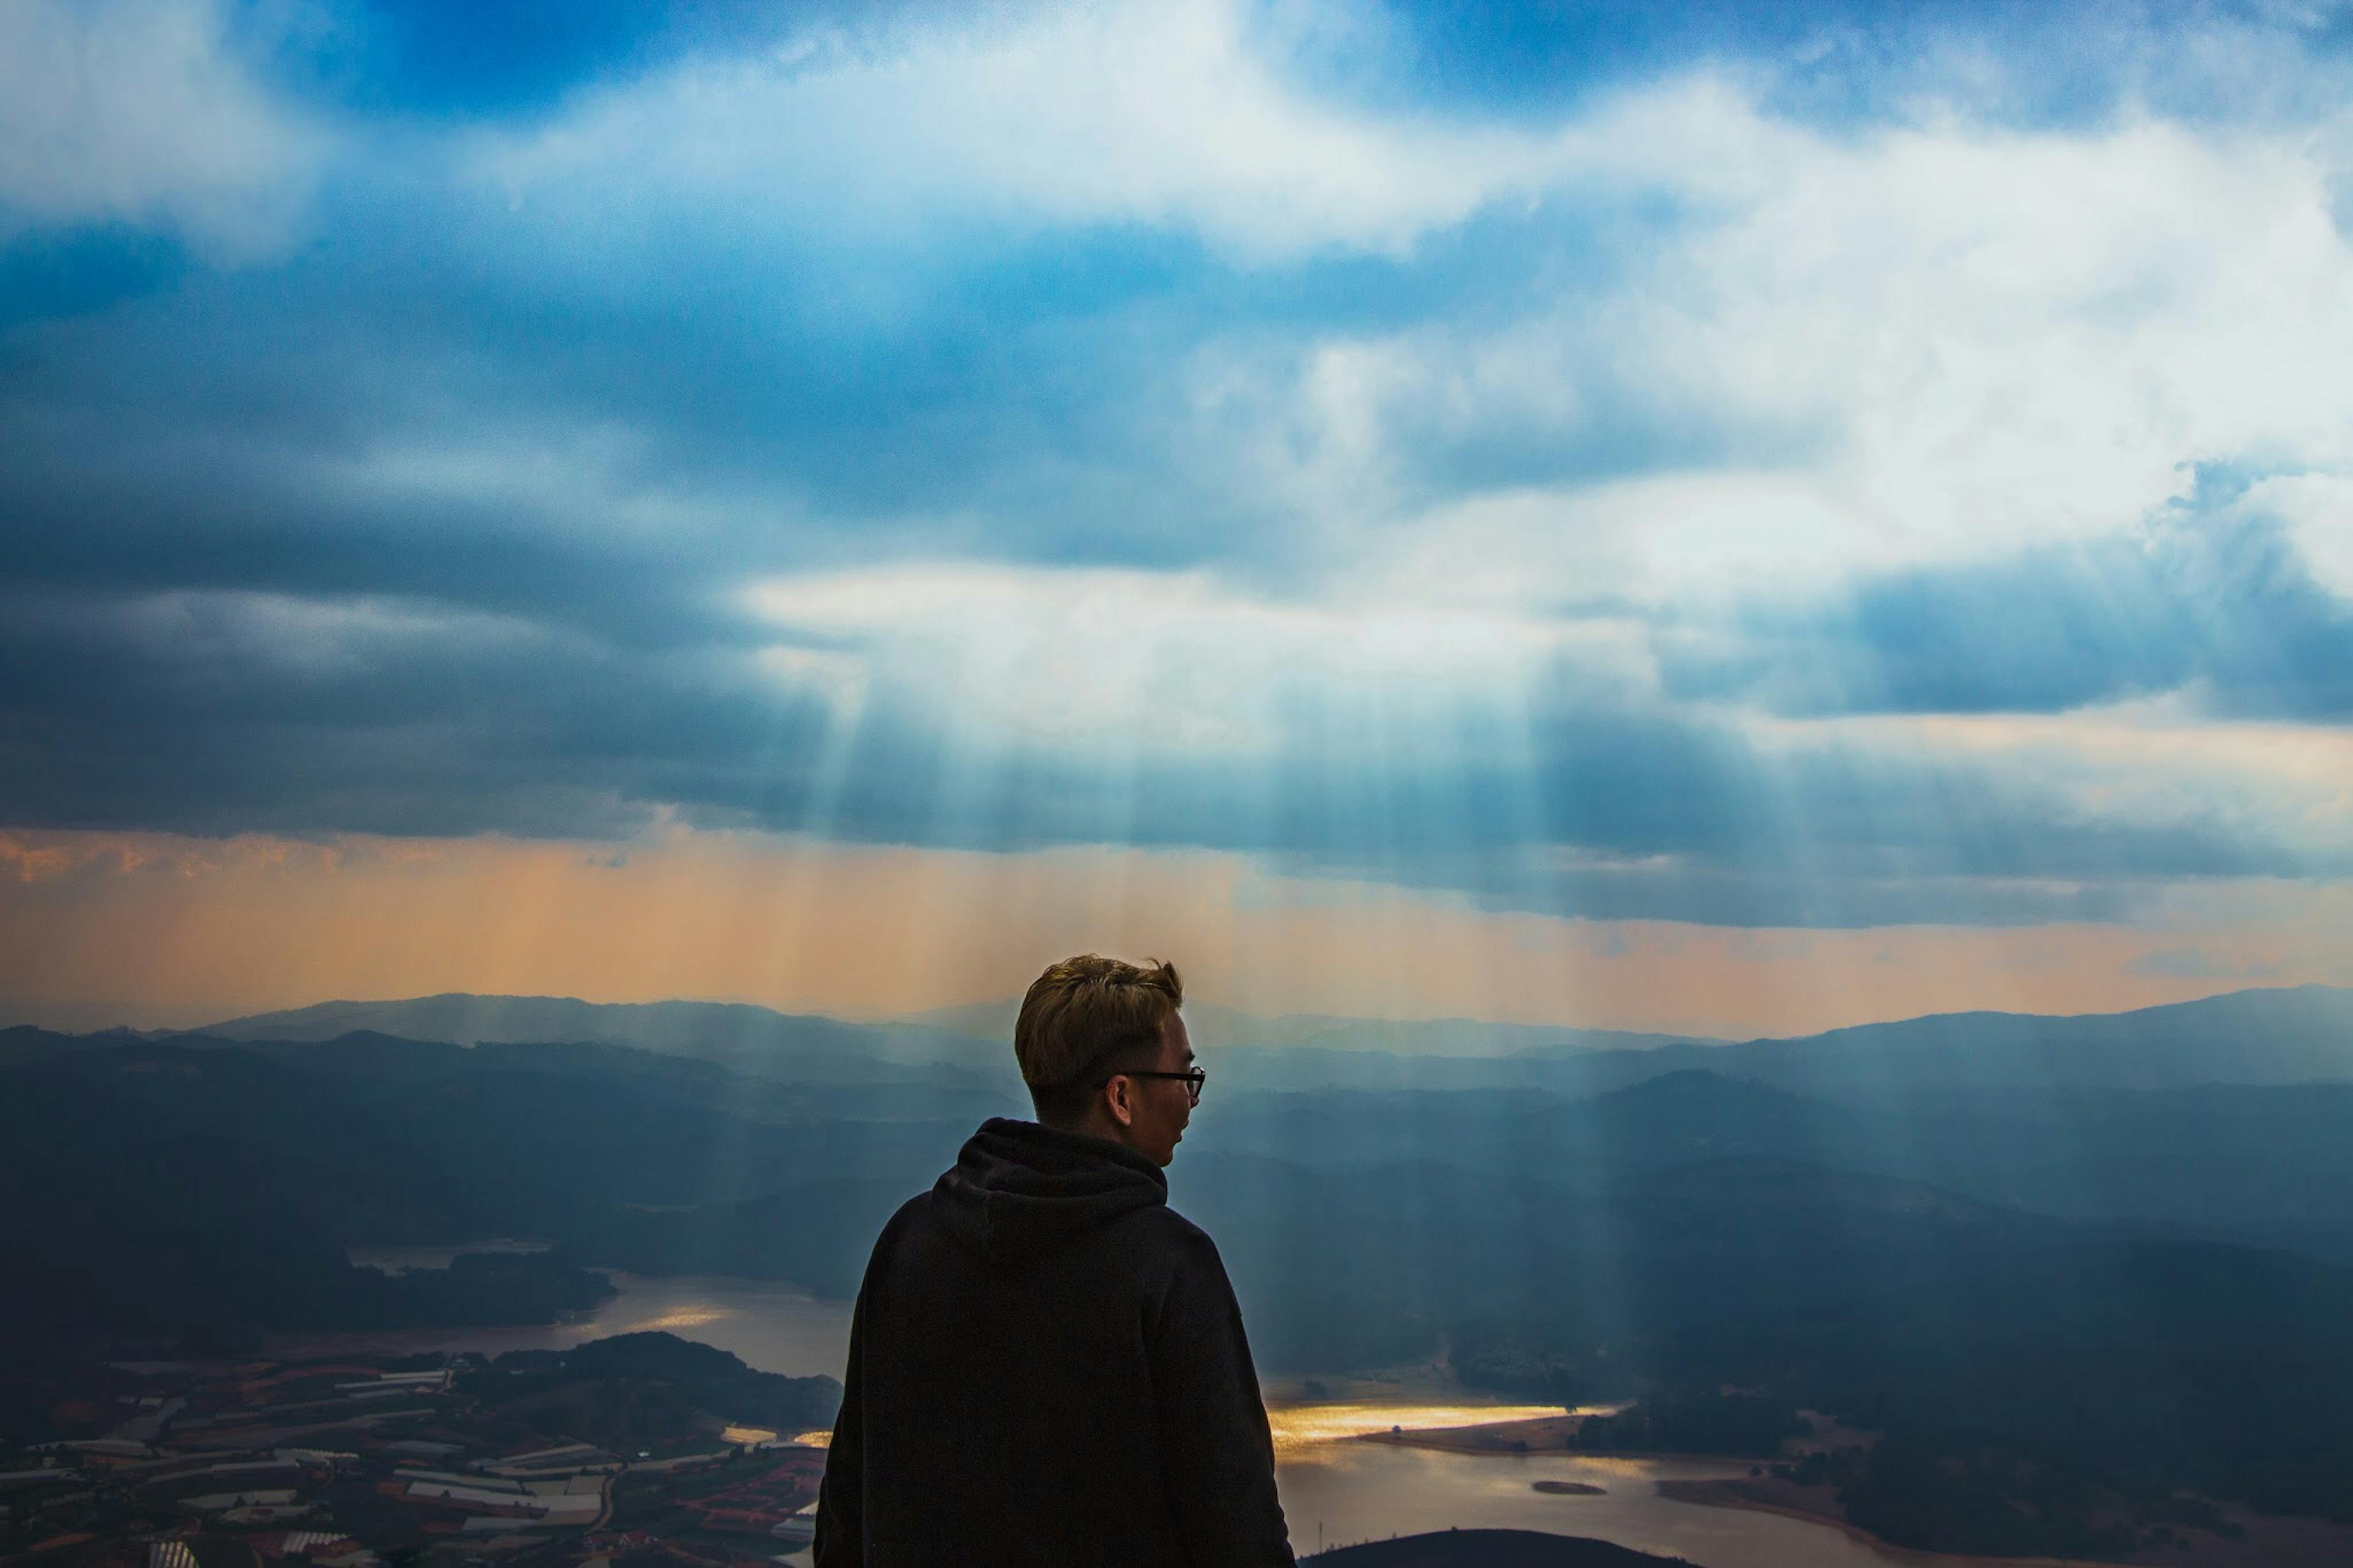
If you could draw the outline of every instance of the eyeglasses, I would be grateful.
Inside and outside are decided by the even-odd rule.
[[[1105,1087],[1114,1078],[1123,1076],[1134,1079],[1182,1080],[1188,1085],[1190,1105],[1198,1107],[1206,1080],[1206,1071],[1198,1067],[1181,1072],[1156,1070],[1135,1070],[1113,1074],[1096,1085],[1097,1089]]]

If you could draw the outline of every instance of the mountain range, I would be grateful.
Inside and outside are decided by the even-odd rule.
[[[2353,993],[2304,987],[2088,1019],[1960,1014],[1783,1041],[1602,1045],[1565,1033],[1487,1057],[1329,1045],[1329,1020],[1288,1021],[1286,1042],[1210,1046],[1210,1089],[1171,1174],[1171,1201],[1218,1237],[1265,1369],[1336,1372],[1440,1355],[1468,1382],[1554,1397],[1689,1397],[1730,1384],[2002,1467],[2014,1451],[2141,1488],[2192,1487],[2284,1509],[2353,1510],[2353,1444],[2337,1415],[2353,1396]],[[32,1199],[0,1206],[0,1339],[80,1334],[121,1349],[246,1346],[272,1330],[543,1321],[606,1289],[595,1269],[754,1275],[848,1296],[881,1220],[948,1163],[978,1118],[1024,1111],[1004,1046],[933,1020],[873,1026],[694,1003],[608,1008],[562,999],[446,997],[302,1009],[163,1037],[0,1029],[0,1188]],[[349,1247],[539,1236],[553,1250],[392,1277],[349,1264]]]
[[[718,1063],[739,1072],[820,1082],[913,1081],[946,1068],[971,1071],[978,1082],[999,1065],[987,1041],[918,1023],[861,1024],[820,1016],[786,1014],[754,1005],[690,1001],[605,1005],[562,997],[458,994],[385,1001],[339,1001],[222,1021],[186,1033],[222,1040],[320,1043],[359,1033],[469,1046],[480,1043],[590,1043],[629,1047]]]
[[[1589,1095],[1693,1068],[1846,1100],[1969,1087],[2139,1088],[2353,1080],[2353,989],[2311,985],[2247,991],[2119,1014],[2052,1016],[1977,1011],[1853,1026],[1801,1037],[1725,1041],[1449,1019],[1407,1022],[1303,1016],[1262,1019],[1201,1003],[1186,1010],[1204,1058],[1224,1084],[1258,1089],[1522,1088]],[[1011,1004],[945,1011],[894,1022],[858,1023],[725,1003],[593,1004],[568,998],[452,994],[393,1001],[337,1002],[224,1021],[187,1034],[226,1040],[325,1042],[358,1030],[425,1041],[603,1043],[690,1057],[748,1074],[830,1083],[963,1082],[968,1087],[1011,1087]]]

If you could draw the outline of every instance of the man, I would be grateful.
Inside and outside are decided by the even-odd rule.
[[[1275,1489],[1270,1433],[1234,1294],[1210,1238],[1166,1206],[1165,1175],[1205,1080],[1186,1035],[1177,971],[1085,955],[1051,965],[1027,992],[1016,1026],[1015,1050],[1038,1120],[986,1121],[934,1187],[902,1205],[878,1238],[855,1308],[844,1395],[820,1491],[814,1556],[818,1568],[1039,1564],[1060,1568],[1246,1568],[1293,1563]]]

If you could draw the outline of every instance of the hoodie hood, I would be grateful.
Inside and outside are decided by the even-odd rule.
[[[1145,1157],[1119,1143],[1032,1122],[997,1118],[986,1121],[964,1145],[955,1166],[940,1176],[933,1191],[945,1226],[959,1240],[995,1260],[1011,1262],[1043,1256],[1137,1209],[1166,1204],[1165,1174]]]

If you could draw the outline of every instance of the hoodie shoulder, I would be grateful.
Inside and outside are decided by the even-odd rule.
[[[1155,1339],[1171,1331],[1214,1337],[1239,1321],[1239,1303],[1217,1247],[1207,1232],[1174,1210],[1161,1208],[1142,1222],[1153,1226],[1150,1251],[1157,1261],[1154,1297],[1146,1324]]]
[[[887,1240],[902,1232],[911,1226],[922,1224],[929,1216],[936,1196],[933,1189],[926,1188],[910,1196],[896,1209],[882,1228],[881,1237]]]
[[[1202,1228],[1172,1207],[1160,1205],[1145,1212],[1150,1217],[1143,1222],[1154,1226],[1167,1246],[1188,1266],[1204,1267],[1223,1274],[1221,1257],[1213,1238]]]
[[[1214,1254],[1216,1248],[1213,1241],[1207,1232],[1174,1207],[1164,1205],[1158,1210],[1162,1222],[1173,1235],[1184,1238],[1189,1243],[1207,1247]]]
[[[934,1193],[927,1189],[910,1196],[895,1210],[881,1229],[870,1254],[869,1273],[896,1253],[911,1236],[917,1236],[936,1227],[938,1217],[934,1210],[936,1200]]]

